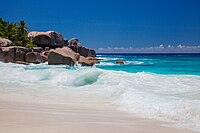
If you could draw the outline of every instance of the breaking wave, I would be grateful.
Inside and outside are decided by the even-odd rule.
[[[116,71],[99,69],[94,67],[90,68],[71,68],[64,65],[56,66],[50,66],[46,64],[34,65],[33,64],[28,66],[23,65],[11,64],[0,63],[0,83],[2,87],[8,84],[15,84],[15,88],[19,88],[24,85],[38,87],[42,86],[46,88],[61,89],[77,89],[77,91],[83,90],[103,98],[110,99],[114,103],[118,105],[120,110],[127,111],[135,114],[141,117],[157,119],[163,121],[172,122],[176,127],[192,129],[195,130],[200,131],[200,76],[184,75],[162,75],[150,73],[141,72],[137,73],[131,73]]]

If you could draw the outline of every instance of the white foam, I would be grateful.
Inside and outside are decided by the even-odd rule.
[[[105,58],[106,57],[100,59],[104,59],[101,61],[110,61],[123,60],[125,58],[119,58],[109,57]]]
[[[120,110],[127,111],[135,114],[141,117],[150,118],[174,123],[170,126],[175,126],[181,128],[185,128],[200,131],[200,77],[198,76],[190,76],[164,75],[160,75],[141,72],[143,73],[130,74],[130,73],[110,71],[102,71],[102,74],[100,75],[98,80],[92,86],[88,86],[87,89],[93,93],[102,97],[112,99],[115,103],[120,105]]]
[[[111,66],[120,65],[115,63],[109,62],[101,62],[98,64],[95,65],[98,66]]]
[[[126,61],[125,64],[140,65],[145,63],[141,61]]]
[[[89,93],[112,100],[114,103],[118,104],[120,110],[127,111],[135,114],[141,117],[150,118],[171,122],[177,127],[184,128],[192,129],[200,132],[200,76],[172,75],[161,75],[149,73],[139,72],[141,73],[131,73],[111,71],[102,70],[94,67],[92,68],[82,68],[70,69],[64,65],[56,66],[49,66],[46,64],[35,65],[25,66],[26,65],[8,64],[0,63],[0,82],[1,86],[0,90],[3,90],[2,86],[9,86],[10,83],[14,85],[13,91],[16,89],[21,89],[22,86],[26,86],[26,89],[33,85],[32,89],[37,88],[49,88],[61,91],[62,93],[62,89],[77,89],[77,91],[85,90],[83,91]]]

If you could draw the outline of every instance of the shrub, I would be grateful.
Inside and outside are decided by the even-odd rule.
[[[29,43],[25,46],[28,48],[38,47],[37,46],[36,44],[35,44]]]
[[[15,44],[13,45],[18,46],[23,46],[23,42],[21,41],[17,41],[13,43]]]

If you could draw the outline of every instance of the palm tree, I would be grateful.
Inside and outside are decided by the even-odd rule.
[[[7,21],[8,22],[4,21],[1,17],[0,19],[0,36],[4,38],[6,38],[12,41],[15,41],[17,36],[17,32],[16,27],[17,26],[16,23],[10,23]]]
[[[19,29],[22,35],[23,34],[27,34],[27,30],[28,28],[25,24],[24,20],[21,20],[19,23]]]
[[[18,38],[19,36],[18,40],[22,43],[23,46],[27,46],[26,45],[29,41],[28,34],[27,30],[28,28],[25,24],[24,20],[21,20],[18,25]]]
[[[0,19],[0,36],[6,38],[7,38],[8,33],[7,32],[7,28],[9,23],[5,21],[1,18]]]
[[[30,40],[28,37],[28,28],[25,23],[24,20],[22,20],[18,23],[11,23],[7,21],[4,21],[0,16],[0,37],[6,38],[12,41],[14,45],[26,46],[28,43],[31,47],[32,45],[35,46],[32,42],[33,42],[31,38]]]
[[[16,23],[10,23],[7,27],[7,35],[8,39],[9,39],[14,42],[17,40],[18,32],[17,34],[16,25],[17,27]]]

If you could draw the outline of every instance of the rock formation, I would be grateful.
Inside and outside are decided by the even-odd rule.
[[[124,61],[122,60],[118,60],[117,59],[116,64],[124,64]]]
[[[48,57],[48,64],[50,65],[65,64],[71,66],[72,66],[77,62],[80,56],[80,55],[76,53],[69,48],[68,47],[64,47],[62,48],[56,48],[55,50],[53,49],[50,50]]]
[[[83,56],[80,56],[79,61],[78,59],[78,63],[83,65],[84,66],[92,66],[97,63],[97,60],[91,60]]]
[[[65,45],[65,41],[63,37],[60,33],[53,31],[49,31],[45,32],[32,32],[28,33],[28,37],[33,39],[33,43],[40,47],[44,47],[43,48],[47,47],[54,48],[59,47],[63,47]]]
[[[93,50],[87,48],[83,46],[77,41],[80,41],[76,38],[73,38],[69,40],[69,43],[68,47],[72,49],[74,52],[78,53],[83,56],[86,57],[96,57],[96,52]]]
[[[3,47],[11,46],[12,45],[12,41],[8,40],[10,39],[2,38],[0,36],[0,46]]]
[[[21,61],[25,62],[26,61],[25,57],[27,52],[31,52],[31,49],[30,49],[23,47],[18,46],[18,48],[16,45],[15,50],[15,63],[17,61]]]
[[[26,62],[29,63],[39,64],[40,63],[44,63],[44,62],[41,56],[38,52],[28,52],[25,57],[26,58]]]
[[[34,47],[36,48],[32,49],[19,46],[11,46],[9,47],[0,47],[0,61],[7,63],[9,62],[14,63],[18,63],[22,64],[22,62],[32,63],[43,63],[43,60],[39,61],[40,60],[39,56],[40,56],[39,52],[35,52],[34,51],[34,49],[37,49],[36,51],[40,48]],[[29,53],[33,52],[35,53],[33,54],[35,54],[37,58],[35,59],[34,55]],[[27,63],[23,63],[25,64]]]
[[[10,62],[14,63],[15,61],[15,47],[13,46],[9,47],[1,47],[0,52],[0,59],[2,62],[6,62],[6,63]]]
[[[45,63],[46,62],[48,61],[48,56],[47,52],[43,51],[45,52],[41,52],[40,55]]]
[[[97,58],[95,58],[97,53],[93,50],[85,47],[80,44],[78,39],[77,38],[73,38],[68,41],[62,37],[63,36],[59,33],[54,31],[48,31],[46,32],[32,32],[28,33],[28,37],[32,39],[34,44],[35,44],[39,47],[28,48],[19,46],[9,46],[13,43],[9,40],[4,38],[0,38],[0,45],[1,43],[0,52],[0,61],[5,62],[9,62],[23,64],[36,63],[34,64],[42,63],[46,62],[47,60],[49,65],[54,65],[65,64],[71,66],[72,66],[77,63],[81,64],[85,66],[91,66],[99,62]]]
[[[35,52],[42,52],[43,50],[43,48],[41,47],[34,47],[31,49]]]

